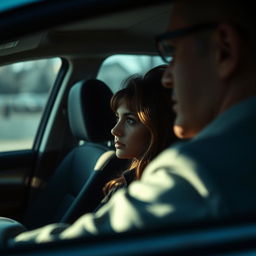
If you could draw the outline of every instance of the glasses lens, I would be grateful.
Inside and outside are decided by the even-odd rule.
[[[170,63],[172,61],[174,52],[174,47],[173,47],[166,41],[161,41],[158,46],[160,54],[162,58],[166,63]]]

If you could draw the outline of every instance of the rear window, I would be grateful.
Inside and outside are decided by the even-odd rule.
[[[124,81],[130,76],[136,74],[142,75],[149,70],[154,67],[159,65],[164,64],[162,60],[159,56],[139,55],[113,55],[105,60],[102,65],[99,71],[97,78],[105,82],[110,88],[114,93],[120,89]]]

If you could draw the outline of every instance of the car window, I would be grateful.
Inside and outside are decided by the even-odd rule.
[[[17,63],[0,67],[0,152],[25,149],[32,149],[34,141],[41,117],[51,89],[53,85],[60,67],[61,61],[58,57],[53,59],[47,59],[22,62]]]
[[[122,86],[123,82],[130,76],[135,74],[142,75],[149,70],[155,66],[159,65],[164,64],[162,60],[159,56],[139,55],[114,55],[107,58],[103,63],[99,71],[97,78],[105,82],[110,88],[114,92],[118,91]]]

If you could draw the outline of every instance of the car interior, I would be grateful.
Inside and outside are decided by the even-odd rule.
[[[154,45],[154,36],[148,28],[161,27],[163,31],[168,12],[167,4],[156,4],[145,9],[142,5],[138,10],[124,10],[120,13],[111,13],[103,17],[87,19],[86,15],[84,20],[70,24],[53,27],[35,34],[30,32],[27,36],[19,39],[19,43],[14,47],[7,48],[1,51],[1,65],[37,59],[55,57],[61,58],[63,62],[45,108],[32,150],[11,151],[5,152],[0,161],[6,161],[11,174],[19,175],[21,185],[5,185],[7,190],[20,190],[18,194],[24,201],[21,207],[21,198],[15,203],[19,206],[15,209],[6,208],[2,210],[4,216],[17,218],[21,220],[26,209],[34,199],[45,184],[54,179],[61,183],[52,188],[57,199],[57,193],[62,196],[67,196],[67,202],[63,202],[66,208],[71,202],[73,196],[64,195],[69,190],[62,185],[66,183],[64,177],[69,175],[67,172],[77,168],[78,173],[71,173],[77,180],[74,192],[76,196],[84,182],[89,176],[101,154],[108,150],[112,150],[111,145],[112,136],[110,132],[116,119],[109,107],[109,103],[112,93],[102,81],[96,80],[99,69],[103,61],[109,56],[116,54],[138,54],[157,55]],[[89,152],[88,160],[85,152],[78,152],[81,147]],[[15,171],[23,166],[23,172]],[[84,146],[79,146],[81,141],[85,141]],[[62,180],[51,176],[62,176]],[[84,166],[84,170],[78,170],[80,166]],[[17,194],[9,191],[5,194]],[[80,154],[84,156],[76,158]],[[13,157],[15,161],[9,161]],[[57,216],[59,214],[53,210]]]
[[[73,223],[81,214],[94,211],[103,197],[102,186],[127,167],[129,163],[116,157],[113,146],[113,137],[110,131],[115,122],[115,117],[110,108],[109,102],[114,90],[110,80],[105,81],[98,76],[105,60],[112,56],[123,55],[124,59],[121,66],[111,66],[108,75],[115,80],[117,67],[122,71],[129,66],[128,55],[154,57],[158,55],[155,45],[155,36],[164,32],[167,28],[170,12],[170,1],[162,0],[153,1],[137,0],[136,3],[127,0],[89,1],[76,0],[70,1],[49,1],[34,1],[0,13],[0,68],[8,65],[44,59],[57,58],[62,61],[48,95],[30,148],[6,150],[1,148],[0,157],[0,215],[19,221],[29,229],[37,228],[50,223],[59,222]],[[239,251],[243,246],[242,241],[247,241],[247,249],[252,248],[255,235],[255,225],[238,223],[235,227],[224,222],[218,226],[212,225],[197,224],[187,227],[162,228],[132,233],[81,239],[74,241],[58,242],[45,246],[40,244],[29,247],[8,249],[2,250],[2,255],[44,255],[119,255],[138,255],[138,251],[148,255],[183,255],[188,252],[192,255],[220,255],[224,252],[231,253],[233,249]],[[3,108],[0,100],[0,112],[3,117],[2,125],[12,115],[19,115]],[[131,73],[137,73],[136,65],[132,62]],[[43,80],[37,79],[35,83],[40,84]],[[0,78],[0,90],[3,82]],[[211,253],[207,253],[211,248]]]
[[[73,148],[64,158],[49,180],[36,199],[35,203],[27,208],[23,222],[28,229],[32,229],[40,227],[47,224],[58,222],[65,222],[69,223],[76,219],[84,213],[93,211],[104,196],[103,191],[97,188],[103,187],[105,183],[117,175],[120,170],[125,169],[126,161],[122,161],[115,157],[114,151],[111,146],[107,146],[107,142],[113,141],[110,131],[115,123],[115,118],[110,108],[109,104],[112,94],[111,90],[102,82],[96,79],[91,79],[86,81],[80,81],[73,85],[69,93],[68,100],[68,116],[70,128],[74,137],[79,141],[83,141],[87,142]],[[81,209],[77,206],[80,205]]]

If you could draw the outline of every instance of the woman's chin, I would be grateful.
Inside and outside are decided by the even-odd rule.
[[[124,153],[125,152],[121,152],[117,150],[116,149],[116,154],[117,158],[122,159],[133,159],[133,157],[131,157],[131,156]]]
[[[122,159],[126,159],[126,156],[123,154],[117,151],[116,150],[116,154],[117,158]]]

